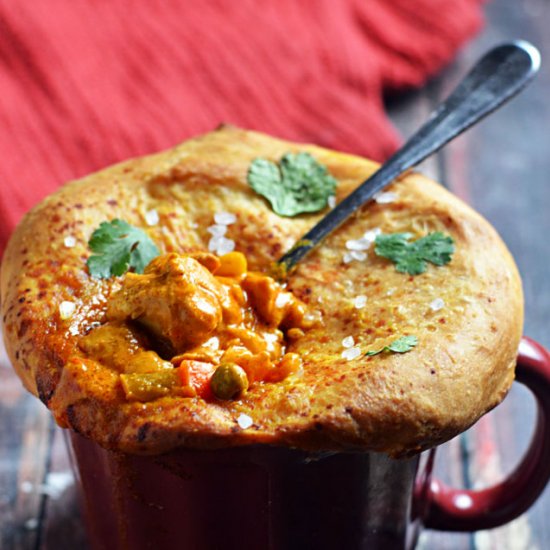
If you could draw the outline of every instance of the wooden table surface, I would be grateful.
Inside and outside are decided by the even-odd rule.
[[[523,278],[526,303],[525,333],[550,348],[550,336],[547,323],[550,319],[550,279],[547,274],[550,255],[550,218],[545,209],[550,202],[550,4],[547,0],[494,0],[486,6],[487,25],[483,33],[463,50],[456,62],[422,91],[388,101],[388,109],[394,122],[404,135],[412,134],[438,101],[447,95],[457,81],[483,52],[498,43],[520,38],[532,41],[541,51],[544,65],[536,81],[518,98],[424,164],[421,170],[440,181],[487,217],[497,229],[515,257]],[[74,481],[64,444],[62,431],[54,426],[49,414],[37,400],[26,393],[11,370],[4,350],[0,348],[0,550],[66,550],[88,548],[80,514]],[[439,451],[436,470],[438,475],[452,485],[476,488],[492,484],[512,469],[527,446],[534,420],[534,407],[529,392],[515,385],[505,402],[466,433],[448,443]],[[472,534],[454,534],[425,531],[419,543],[421,549],[517,550],[550,548],[550,491],[550,486],[528,513],[504,527]]]

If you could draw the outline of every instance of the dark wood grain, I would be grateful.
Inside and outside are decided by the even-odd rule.
[[[549,68],[544,62],[541,73],[523,94],[490,118],[451,144],[439,156],[440,178],[443,183],[484,215],[497,229],[515,257],[523,279],[526,305],[525,332],[546,346],[550,346],[550,335],[546,327],[550,316],[550,281],[547,274],[547,265],[550,254],[550,218],[544,209],[550,202],[550,135]],[[503,404],[460,438],[464,471],[463,487],[479,488],[494,484],[511,471],[528,444],[534,421],[534,406],[529,392],[515,386]],[[502,42],[520,38],[533,42],[541,51],[543,60],[550,60],[550,36],[547,31],[550,20],[550,4],[541,0],[518,2],[511,0],[497,0],[487,5],[487,27],[484,33],[466,49],[454,64],[430,86],[437,101],[446,96],[470,66],[488,49]],[[504,527],[474,534],[471,548],[481,549],[518,550],[530,548],[548,548],[550,526],[547,520],[550,510],[550,488],[543,495],[527,514]],[[443,535],[427,531],[422,540],[426,548],[459,547],[459,538],[453,534]],[[440,460],[437,467],[440,476],[442,468]]]
[[[4,550],[59,549],[76,549],[87,550],[86,541],[76,488],[61,430],[55,426],[49,411],[35,398],[26,392],[10,367],[2,341],[0,348],[0,548]]]
[[[40,548],[47,550],[59,547],[60,541],[70,549],[88,550],[88,546],[80,506],[78,490],[67,448],[64,431],[56,428],[52,442],[50,462],[46,484],[50,491],[46,503],[43,519],[43,527],[41,533]]]

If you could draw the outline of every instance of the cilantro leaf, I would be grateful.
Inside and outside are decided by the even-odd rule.
[[[289,153],[283,155],[278,165],[267,159],[259,158],[254,160],[249,167],[247,178],[249,185],[259,194],[267,199],[276,213],[282,216],[291,217],[304,212],[316,212],[326,207],[329,197],[334,195],[337,183],[335,179],[328,171],[326,167],[318,162],[308,153],[303,152],[295,154]]]
[[[455,249],[453,238],[438,231],[429,234],[415,241],[409,241],[412,235],[408,233],[398,233],[378,235],[375,240],[375,254],[387,258],[395,263],[397,271],[413,275],[417,275],[426,272],[427,262],[440,266],[447,264],[451,261],[451,257]]]
[[[405,353],[412,350],[418,343],[418,338],[413,335],[401,337],[380,349],[366,352],[365,356],[374,356],[384,352]]]
[[[114,275],[119,277],[131,268],[138,273],[142,273],[148,263],[161,253],[145,232],[121,219],[115,219],[110,222],[102,222],[99,227],[93,233],[88,243],[91,250],[94,254],[88,258],[87,265],[92,276],[96,278],[108,278]]]

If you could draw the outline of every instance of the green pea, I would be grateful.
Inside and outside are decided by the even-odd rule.
[[[221,399],[234,399],[248,389],[249,384],[246,372],[240,366],[230,363],[219,365],[215,371],[211,380],[211,387],[215,396]]]

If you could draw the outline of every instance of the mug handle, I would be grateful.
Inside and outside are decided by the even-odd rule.
[[[427,528],[449,531],[473,531],[493,528],[509,522],[524,513],[535,501],[544,489],[550,477],[550,353],[540,345],[525,336],[520,343],[516,372],[516,380],[526,386],[534,395],[537,405],[537,418],[535,430],[528,449],[516,469],[505,479],[496,485],[479,491],[449,488],[437,479],[433,479],[427,491],[427,515],[424,523]]]

